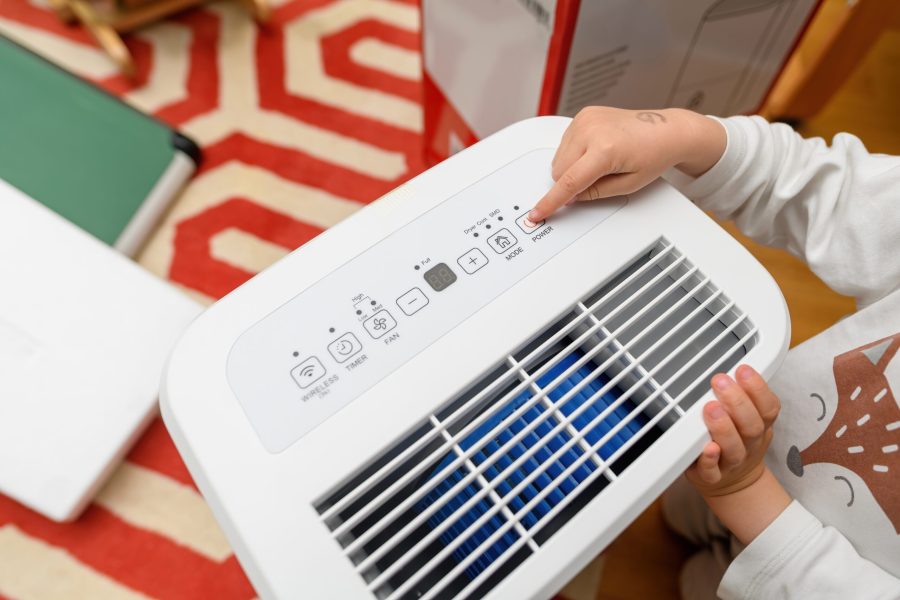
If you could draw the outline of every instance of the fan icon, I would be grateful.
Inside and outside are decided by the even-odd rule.
[[[363,326],[373,339],[378,339],[396,327],[397,323],[391,314],[387,311],[382,309],[377,312],[370,318],[363,322]]]

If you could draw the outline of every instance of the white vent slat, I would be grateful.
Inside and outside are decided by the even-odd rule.
[[[536,386],[534,390],[537,396],[547,401],[546,408],[556,410],[567,402],[592,380],[631,347],[660,325],[679,308],[691,300],[710,281],[706,277],[687,294],[654,320],[651,324],[595,369],[590,376],[579,383],[555,402],[549,401],[541,388]],[[437,537],[448,528],[458,514],[464,514],[483,498],[488,490],[483,490],[471,498],[446,519],[445,524],[430,533],[371,583],[375,586],[401,568],[412,555]],[[423,523],[442,507],[436,502],[387,540],[374,552],[356,566],[357,571],[363,572],[394,547],[397,542]],[[597,394],[605,393],[640,364],[640,360],[657,349],[672,333],[684,326],[720,295],[719,291],[701,303],[679,322],[662,338],[649,347],[635,362],[611,379]],[[492,453],[492,458],[483,462],[476,470],[480,474],[493,465],[512,447],[547,419],[534,421],[517,434],[508,442]],[[572,422],[590,407],[590,399],[569,416],[556,414],[556,420],[561,423],[540,437],[540,442],[553,437],[564,426],[572,435],[579,433],[572,426]],[[540,444],[536,444],[493,479],[500,482],[541,449]],[[467,478],[462,480],[445,493],[449,498],[464,488],[471,481]],[[604,467],[604,462],[595,456],[597,466]],[[518,365],[517,361],[510,356],[509,360]],[[618,329],[624,329],[629,325],[625,324]],[[548,411],[548,418],[554,416]]]
[[[630,418],[640,413],[648,405],[656,399],[658,395],[662,393],[662,387],[641,402],[629,415],[629,419],[621,421],[595,443],[591,449],[598,450],[629,422]],[[664,417],[668,411],[677,409],[679,400],[689,392],[689,388],[679,396],[679,398],[667,403],[666,407],[660,411],[642,428],[642,432],[650,428],[655,422]],[[612,463],[631,448],[640,439],[641,433],[630,438],[610,456],[607,462]],[[566,499],[549,511],[542,519],[550,520],[565,507]],[[700,383],[704,378],[712,374],[715,366],[708,368],[703,375],[696,377],[693,384]],[[733,351],[739,348],[746,341],[746,337],[733,346]],[[598,415],[592,423],[600,423],[603,419],[603,415]],[[590,483],[587,479],[579,485],[586,487]],[[540,521],[533,529],[538,530],[541,526]],[[520,512],[528,512],[527,505]],[[578,493],[574,493],[569,495],[574,498]],[[750,336],[755,334],[755,330],[751,330]],[[585,434],[583,431],[580,435],[582,440]],[[591,430],[589,425],[584,431]],[[577,468],[576,463],[571,466]],[[594,477],[593,473],[588,479]]]
[[[351,554],[376,534],[392,519],[420,501],[444,478],[461,465],[459,457],[431,477],[433,484],[420,489],[416,495],[410,496],[361,536],[356,539],[345,548],[345,554]],[[548,387],[552,387],[559,381],[563,380],[605,348],[612,342],[612,338],[605,338],[602,343],[595,345],[594,349],[556,378]],[[518,419],[526,412],[541,402],[544,397],[538,393],[526,402],[497,425],[495,429],[505,428]],[[494,461],[485,461],[473,472],[455,484],[445,495],[450,496],[464,489],[479,475],[492,466]],[[519,442],[553,415],[548,412],[544,419],[534,421],[518,433],[495,454],[501,454]],[[523,390],[518,386],[495,403],[501,407]],[[463,458],[468,458],[480,451],[487,442],[487,435],[484,442],[474,445],[462,454]],[[575,339],[582,342],[596,333],[599,323]],[[525,378],[524,382],[534,385],[536,380],[549,369],[549,367]],[[426,512],[429,516],[441,508],[441,504],[436,504]],[[607,367],[619,356],[614,355],[603,364]],[[564,350],[569,351],[581,344],[574,342]],[[475,423],[481,424],[486,421],[490,414],[485,412],[486,416]],[[456,438],[463,439],[466,434],[464,429]],[[386,543],[384,553],[390,550]],[[418,524],[421,519],[417,518],[414,522]]]
[[[475,444],[448,464],[430,478],[431,483],[420,489],[417,495],[409,497],[383,517],[362,536],[358,537],[344,549],[346,554],[352,553],[378,533],[392,519],[419,501],[444,479],[461,466],[462,462],[482,449],[482,445]],[[422,462],[419,467],[410,471],[403,477],[397,480],[386,492],[392,492],[403,487],[427,470],[433,459],[440,458],[448,449],[448,443],[457,443],[487,421],[494,413],[486,411],[437,449]],[[551,367],[547,366],[521,382],[497,401],[494,404],[499,408],[523,392]],[[356,514],[354,518],[343,523],[333,532],[338,536],[375,510],[383,499],[379,497]],[[497,425],[500,427],[507,427],[540,402],[540,397],[534,397],[522,405]],[[570,343],[567,349],[571,351],[579,346],[591,336],[595,334],[600,325],[596,325]],[[454,486],[448,494],[465,488],[481,470],[469,475]],[[463,405],[458,412],[464,413],[478,404],[477,396]],[[595,354],[603,350],[611,343],[611,339],[595,347]],[[514,374],[518,373],[518,368],[510,368],[508,372]],[[519,439],[527,433],[523,432]]]
[[[418,440],[380,468],[370,476],[369,480],[372,484],[376,484],[382,480],[407,459],[423,448],[433,439],[439,435],[436,430]],[[616,285],[615,288],[598,301],[594,309],[601,307],[618,293],[649,271],[672,253],[675,248],[671,243],[659,249],[658,254],[653,257],[638,270]],[[331,519],[361,497],[365,490],[361,488],[356,488],[340,498],[320,514],[320,519],[325,522]],[[482,400],[502,386],[506,381],[498,380],[479,392],[473,400],[478,401]],[[558,333],[558,337],[562,338],[578,324],[572,323]],[[463,406],[452,415],[454,417],[465,410]],[[554,341],[547,340],[546,344],[551,346]],[[540,352],[542,348],[537,348],[532,354]]]
[[[534,334],[530,342],[502,359],[462,393],[442,404],[406,435],[314,505],[321,519],[376,599],[460,598],[480,597],[511,573],[592,500],[618,484],[629,465],[684,415],[687,408],[709,390],[704,381],[713,371],[731,369],[758,341],[756,328],[725,294],[673,245],[662,238],[623,268],[619,276],[572,304],[563,315]]]
[[[371,588],[377,588],[383,580],[405,564],[413,556],[415,552],[442,533],[454,520],[461,513],[472,506],[488,492],[485,488],[447,518],[443,527],[437,528],[416,546],[394,562],[393,566],[380,576],[371,582]],[[634,391],[644,384],[644,380],[638,382],[622,394],[615,404],[609,407],[594,419],[583,431],[588,431],[608,417],[610,413],[632,395]],[[493,481],[502,481],[542,447],[539,442],[497,476]],[[554,429],[542,436],[540,441],[551,438],[561,429],[563,424],[569,424],[591,406],[592,397]],[[464,540],[469,530],[476,529],[485,523],[496,514],[498,506],[483,515],[457,537],[460,542]],[[578,440],[583,440],[585,436],[581,435],[559,449],[545,461],[545,464],[551,464],[565,454],[574,444]],[[676,326],[676,329],[688,323],[693,316],[718,297],[718,292],[709,298]],[[514,496],[537,478],[542,472],[538,471],[526,478],[521,484],[506,495],[508,497]],[[674,352],[669,355],[669,359],[684,350],[704,330],[699,330],[684,341]],[[618,380],[627,374],[623,371],[597,392],[593,396],[598,397],[605,393],[616,384]],[[642,354],[642,358],[656,350],[662,344],[661,339]],[[731,308],[730,303],[707,323],[712,323]],[[600,447],[617,431],[620,427],[601,440]],[[654,372],[647,375],[647,379],[666,364],[662,363],[655,367]],[[455,549],[455,545],[446,549],[446,553],[438,556],[442,558]],[[556,406],[562,405],[566,400],[564,396],[556,402]],[[721,339],[731,331],[727,330],[717,339]],[[495,457],[504,454],[501,450],[494,453]],[[451,490],[445,495],[452,497],[455,491]],[[652,401],[656,396],[652,396],[647,402]],[[619,425],[624,426],[627,422],[623,421]],[[688,368],[694,363],[690,363],[684,368]],[[394,540],[389,540],[385,545],[389,544]],[[738,322],[734,323],[733,327],[737,326]],[[472,555],[477,557],[477,551]],[[679,373],[672,377],[677,378]],[[694,361],[699,359],[699,354]]]
[[[491,547],[493,543],[500,539],[520,517],[528,512],[555,489],[560,482],[577,469],[589,458],[591,454],[584,454],[559,475],[523,508],[516,513],[514,520],[510,520],[470,553],[468,558],[457,566],[460,572],[477,559],[483,551]],[[626,391],[611,405],[593,419],[581,432],[578,437],[569,441],[546,460],[542,469],[531,473],[513,489],[505,495],[504,499],[514,497],[544,473],[546,468],[560,458],[590,431],[606,419],[613,410],[631,396],[644,382],[638,382]],[[449,545],[419,570],[419,575],[426,573],[431,566],[439,563],[462,544],[470,530],[476,530],[496,514],[503,505],[498,503],[457,536],[456,542]],[[705,354],[743,321],[738,319],[674,374],[668,380],[674,381],[683,374]],[[619,431],[626,426],[629,420],[622,420],[606,433],[592,447],[593,452],[599,450]],[[631,414],[639,412],[653,401],[664,389],[665,383],[640,404]],[[583,488],[590,484],[602,470],[598,470],[579,485]],[[688,338],[681,345],[674,355],[688,347],[692,339]],[[419,580],[414,577],[407,580],[407,589]],[[579,410],[588,408],[591,403],[590,398]],[[577,496],[578,489],[566,496],[573,498]],[[617,455],[614,453],[606,463],[611,464]],[[598,397],[607,391],[602,389],[594,395]],[[448,523],[454,520],[455,514],[445,519]],[[511,547],[506,554],[512,554],[515,550]],[[616,451],[620,454],[625,451],[620,448]],[[497,477],[494,481],[501,481],[503,477]],[[694,336],[700,335],[701,331],[697,331]],[[550,514],[559,514],[552,510]],[[388,598],[395,598],[394,593]],[[691,390],[690,385],[685,393]],[[662,367],[658,364],[656,370]],[[635,439],[634,435],[629,441]]]
[[[563,416],[556,411],[556,405],[545,396],[541,396],[540,403],[548,414],[548,418],[555,418],[558,422]],[[494,466],[505,449],[504,445],[492,453],[493,458],[488,461],[484,461],[482,464],[488,463],[489,466]],[[511,355],[507,360],[513,365],[517,367],[520,377],[527,378],[528,374],[516,360]],[[566,432],[570,435],[577,435],[577,429],[569,422],[564,423]],[[535,381],[529,388],[532,393],[536,395],[542,395],[542,389]],[[604,464],[600,458],[594,456],[593,458],[595,465],[602,468]],[[565,394],[571,396],[581,389],[577,386]],[[613,338],[601,325],[600,330],[603,332],[604,338]],[[581,444],[582,450],[589,451],[589,447],[585,444]],[[587,380],[577,384],[583,387]],[[495,427],[490,433],[491,434],[499,428]],[[531,424],[527,428],[532,431]],[[565,400],[561,399],[557,402],[562,402]],[[459,509],[455,512],[460,512]]]
[[[395,562],[390,569],[371,582],[370,588],[375,589],[397,569],[403,566],[421,547],[432,541],[444,531],[460,513],[464,513],[490,490],[484,488],[479,494],[470,499],[467,503],[458,509],[446,519],[444,526],[435,530]],[[494,481],[502,481],[511,473],[521,466],[527,459],[541,448],[540,443],[535,445],[496,477]],[[470,530],[476,530],[493,516],[504,504],[495,501],[498,506],[483,515],[458,536],[458,540],[462,541]],[[563,425],[569,424],[583,412],[590,407],[591,403],[589,399],[575,412],[553,430],[543,435],[539,442],[553,437]],[[576,443],[585,441],[583,434],[579,434],[567,444],[555,452],[544,464],[550,464],[563,455]],[[515,488],[505,495],[504,499],[515,496],[519,492],[535,480],[544,471],[537,471],[525,479]],[[597,416],[592,423],[585,427],[584,431],[590,431],[593,424],[601,423],[616,406],[610,406],[607,411]],[[438,562],[455,549],[459,544],[455,544],[446,548],[442,553],[435,557]],[[600,396],[607,391],[615,382],[611,381],[606,387],[594,395]],[[556,402],[555,406],[562,404],[566,401],[562,398]],[[598,444],[598,448],[602,446],[608,439],[604,438]],[[496,451],[493,456],[499,456],[503,451]],[[617,429],[609,433],[610,437],[616,433]],[[608,472],[604,468],[600,468],[604,475]],[[595,454],[587,454],[588,457],[595,457]],[[620,425],[624,426],[628,421],[623,421]],[[491,485],[491,490],[495,490],[495,485]],[[473,557],[479,556],[475,550]],[[425,565],[422,570],[426,570],[429,565]],[[547,490],[553,490],[552,484]],[[447,496],[452,496],[452,492],[448,492]],[[621,373],[618,377],[625,376]],[[607,462],[612,462],[613,457]],[[605,466],[602,462],[601,467]]]
[[[494,413],[486,411],[434,451],[415,468],[406,473],[350,519],[334,529],[334,536],[341,536],[377,509],[387,497],[408,484],[427,470],[432,461],[443,455],[457,443],[486,422]],[[420,500],[444,479],[461,466],[464,461],[481,450],[487,440],[466,450],[463,455],[455,459],[430,478],[431,483],[423,487],[416,496],[412,496],[381,519],[362,536],[358,537],[345,549],[345,553],[352,553],[382,530],[387,522]],[[570,352],[579,347],[604,324],[628,308],[630,300],[618,306],[601,320],[576,338],[566,347],[565,352]],[[548,363],[527,379],[516,386],[495,403],[500,408],[520,394],[553,366]],[[650,289],[685,261],[684,257],[680,257],[641,287],[640,293]],[[507,417],[499,426],[507,427],[539,402],[540,398],[532,398]],[[558,378],[562,380],[605,348],[609,343],[596,346]],[[464,414],[483,397],[479,394],[460,407],[446,423],[452,424],[455,417]],[[635,321],[649,309],[645,308],[628,320],[620,329],[624,329]],[[577,319],[584,320],[588,315],[581,315]],[[516,369],[510,369],[506,372],[515,374]],[[678,286],[673,283],[669,288],[674,289]],[[537,350],[531,354],[539,355]]]
[[[515,528],[518,534],[523,537],[528,538],[528,543],[537,549],[537,545],[530,537],[527,532],[521,524],[514,520],[514,515],[510,511],[508,507],[504,505],[495,490],[490,490],[488,482],[480,473],[477,478],[478,483],[484,488],[488,490],[492,501],[501,507],[501,511],[506,518],[517,525]],[[450,435],[443,427],[440,421],[433,417],[434,424],[439,427],[442,434],[449,441]],[[475,471],[477,466],[469,460],[466,460],[464,464],[471,471]],[[454,444],[453,449],[458,454],[462,453],[462,448]]]
[[[476,589],[489,577],[501,567],[505,559],[513,555],[522,543],[521,539],[509,548],[506,554],[477,576],[464,588],[453,597],[465,598],[467,594]],[[707,369],[695,379],[693,384],[684,391],[674,403],[670,404],[651,419],[647,426],[655,425],[660,420],[670,411],[674,409],[687,393],[696,385],[713,374],[714,366]],[[443,590],[447,582],[466,568],[461,563],[453,570],[458,572],[449,573],[426,593],[421,596],[421,600],[430,600]],[[557,514],[576,497],[576,494],[570,494],[548,514],[544,518],[548,520]],[[757,332],[754,328],[733,346],[731,352],[735,352]],[[617,453],[622,454],[637,440],[635,436],[630,439],[628,444],[619,449]],[[599,476],[600,472],[594,472],[587,478],[592,480]],[[393,600],[400,596],[391,593],[388,600]],[[520,512],[526,513],[530,508],[526,505]],[[477,549],[470,556],[477,557]],[[596,447],[600,447],[603,442],[598,442]],[[484,544],[488,545],[489,539]]]
[[[415,495],[411,495],[389,513],[385,515],[363,535],[358,537],[345,548],[345,554],[351,554],[377,534],[394,518],[420,501],[446,477],[460,467],[464,459],[468,459],[481,450],[488,442],[490,436],[484,436],[483,441],[474,445],[431,477],[432,483],[421,488]],[[554,388],[607,347],[614,338],[610,337],[597,344],[587,353],[553,380],[547,387]],[[631,317],[616,330],[618,332],[626,329],[636,322],[671,291],[677,289],[681,283],[696,272],[695,267],[670,285],[664,294],[658,295],[654,300]],[[597,332],[603,324],[627,308],[631,301],[621,304],[601,321],[592,326],[558,354],[567,354]],[[504,429],[532,408],[542,401],[543,395],[537,394],[521,406],[497,425],[494,429]],[[533,422],[494,454],[501,455],[547,419],[551,418],[553,414],[548,413],[543,420]],[[479,476],[496,461],[486,461],[473,473],[463,479],[447,492],[448,496],[464,488],[471,483],[475,475]],[[451,438],[455,444],[490,418],[491,413],[486,412],[481,418],[474,420],[472,424]],[[498,401],[496,405],[501,407],[524,391],[519,385]],[[531,385],[550,368],[554,361],[549,360],[546,367],[523,380]],[[650,287],[683,261],[682,257],[641,289]],[[606,362],[604,368],[621,354],[619,353]],[[349,521],[342,526],[344,530],[352,526]],[[340,535],[341,528],[336,528],[335,534]],[[445,448],[446,444],[435,452],[439,453]],[[415,475],[409,474],[406,479],[412,479]],[[472,400],[463,407],[472,405]],[[426,460],[424,467],[428,465]]]

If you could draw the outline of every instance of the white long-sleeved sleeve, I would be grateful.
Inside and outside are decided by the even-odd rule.
[[[805,598],[844,600],[850,598],[863,600],[888,599],[895,600],[900,598],[900,580],[887,573],[875,564],[861,557],[846,538],[835,528],[825,526],[798,502],[795,501],[733,560],[719,585],[718,594],[724,600],[735,600]]]
[[[696,180],[672,169],[665,177],[702,208],[723,219],[732,219],[744,233],[764,244],[785,248],[805,261],[835,291],[855,297],[861,306],[870,306],[900,288],[900,157],[870,154],[856,137],[844,133],[835,137],[830,147],[821,139],[805,139],[783,124],[770,124],[758,117],[735,117],[719,120],[726,129],[728,142],[724,154],[711,170]],[[844,533],[858,541],[858,532],[837,528],[825,525],[796,500],[733,560],[720,584],[719,595],[724,599],[817,598],[900,599],[900,579],[859,553]],[[852,337],[856,344],[894,334],[896,328],[885,331],[868,331]],[[822,348],[820,353],[830,368],[832,357],[847,350],[842,339],[840,348]]]
[[[723,219],[733,219],[743,232],[761,243],[784,248],[804,260],[832,289],[855,298],[861,306],[868,305],[900,287],[900,157],[869,153],[859,139],[849,134],[838,134],[830,147],[820,138],[804,139],[786,125],[769,123],[759,117],[733,117],[719,120],[727,130],[727,148],[719,162],[703,176],[693,180],[672,169],[665,177],[702,208]]]

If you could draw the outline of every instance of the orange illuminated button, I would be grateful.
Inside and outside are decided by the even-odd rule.
[[[516,219],[516,222],[519,227],[524,233],[529,234],[533,232],[537,229],[544,225],[545,221],[543,220],[537,223],[535,223],[528,219],[527,212]]]

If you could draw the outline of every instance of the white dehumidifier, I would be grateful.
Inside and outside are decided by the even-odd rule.
[[[167,427],[261,597],[322,599],[547,598],[596,555],[694,460],[708,437],[701,415],[712,375],[743,362],[770,376],[786,353],[789,325],[784,301],[772,278],[737,242],[674,189],[659,181],[633,196],[574,205],[541,224],[528,223],[524,215],[551,185],[550,163],[568,119],[547,116],[518,123],[443,162],[303,246],[213,306],[190,327],[172,355],[163,383],[162,408]]]

